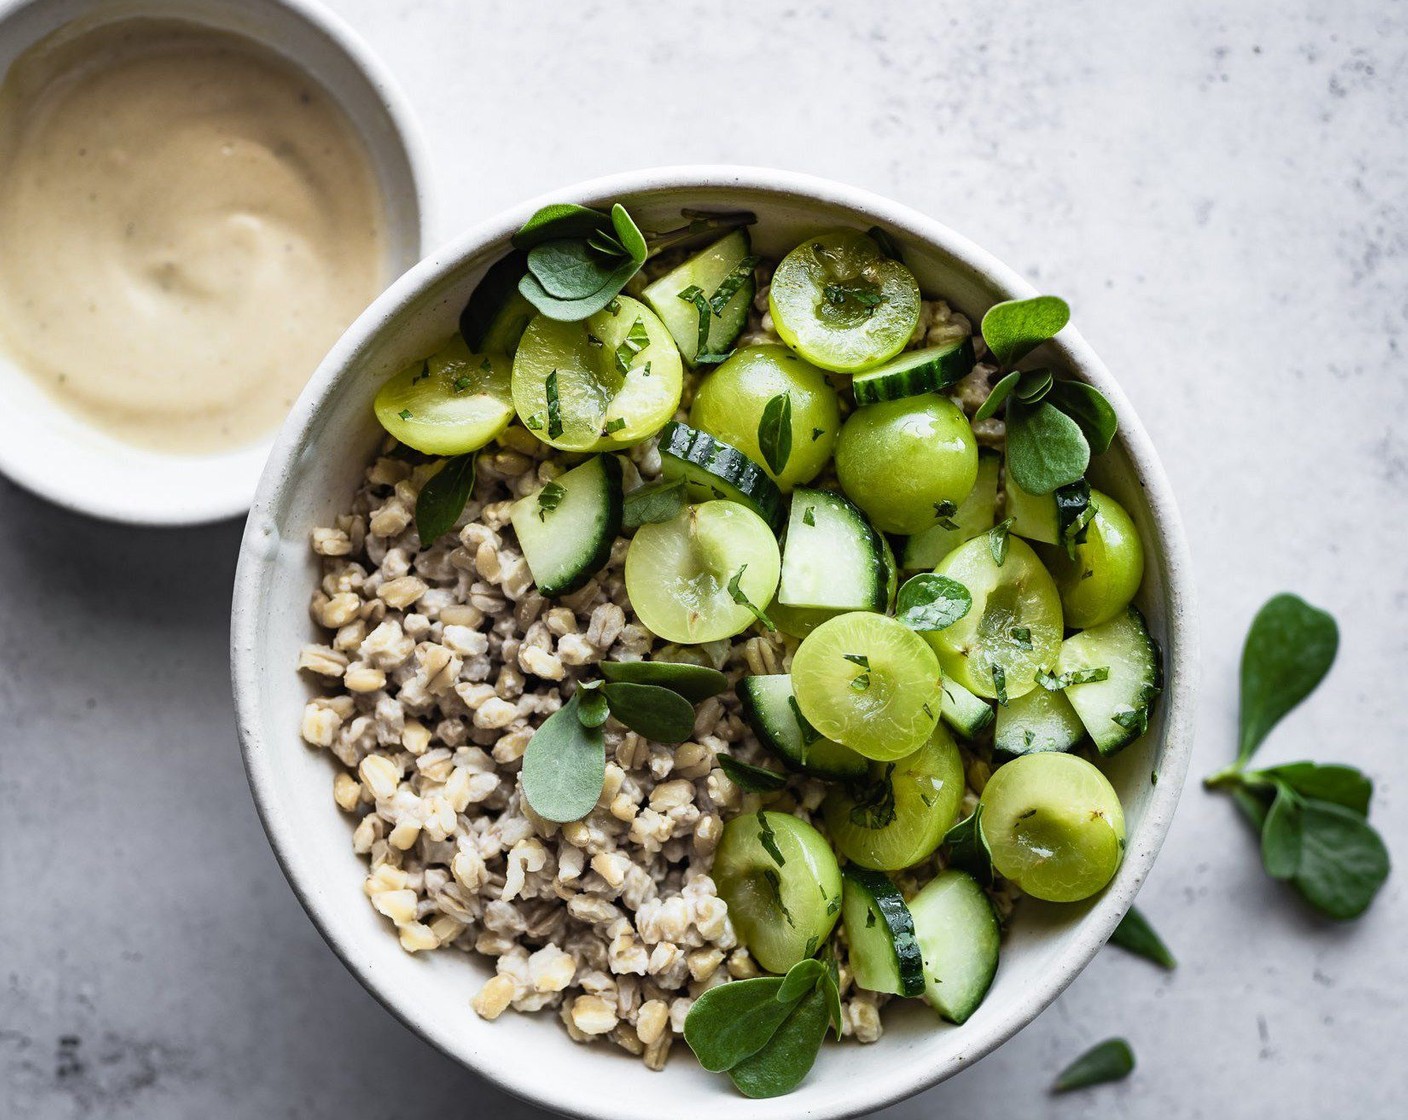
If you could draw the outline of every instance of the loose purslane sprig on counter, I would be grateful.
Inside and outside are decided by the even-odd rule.
[[[1309,905],[1333,920],[1357,919],[1368,908],[1391,870],[1387,847],[1367,820],[1373,787],[1369,777],[1347,765],[1297,762],[1255,770],[1247,768],[1265,738],[1281,719],[1313,692],[1329,671],[1338,649],[1338,629],[1332,616],[1289,593],[1269,599],[1254,618],[1242,654],[1239,752],[1233,764],[1205,778],[1207,788],[1227,790],[1259,834],[1263,865],[1271,877],[1292,883]]]

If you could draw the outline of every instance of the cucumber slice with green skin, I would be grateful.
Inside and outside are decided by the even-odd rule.
[[[560,449],[579,452],[629,447],[657,433],[678,408],[683,382],[683,368],[678,349],[665,326],[646,305],[622,294],[602,310],[581,321],[562,322],[540,314],[530,322],[513,357],[512,401],[525,426],[540,440]]]
[[[1036,674],[1053,666],[1060,651],[1063,631],[1060,599],[1053,581],[1030,546],[1020,538],[1008,536],[1003,564],[998,565],[992,554],[991,539],[985,535],[956,548],[937,568],[937,572],[966,586],[974,602],[968,614],[944,630],[922,635],[937,652],[946,679],[953,679],[980,696],[1010,701],[1036,688]]]
[[[914,572],[932,570],[954,549],[991,528],[996,522],[998,482],[1001,458],[996,452],[980,448],[976,481],[968,496],[948,520],[957,527],[950,529],[941,523],[906,539],[901,563],[905,570]]]
[[[1022,490],[1009,473],[1005,489],[1007,515],[1013,518],[1011,532],[1026,539],[1053,546],[1063,546],[1067,536],[1087,518],[1087,511],[1091,504],[1091,491],[1089,485],[1083,480],[1058,488],[1050,494],[1034,495]]]
[[[842,915],[849,951],[848,958],[851,972],[856,984],[867,990],[911,997],[922,995],[925,989],[923,958],[916,938],[913,920],[901,894],[887,876],[864,868],[848,867],[843,872],[843,892]]]
[[[945,679],[942,686],[943,694],[942,698],[941,719],[962,737],[971,740],[994,722],[994,707],[952,679]]]
[[[519,282],[527,271],[527,253],[516,250],[492,265],[476,287],[460,316],[460,333],[471,351],[513,354],[528,324],[537,314],[536,308],[519,292]]]
[[[941,873],[908,902],[923,959],[925,982],[925,998],[944,1019],[960,1025],[972,1015],[988,992],[997,969],[1000,944],[1000,926],[991,902],[977,881],[965,872],[951,869]]]
[[[761,811],[736,817],[726,824],[713,861],[712,874],[720,897],[726,902],[732,926],[760,966],[769,973],[784,974],[795,963],[815,954],[837,922],[842,904],[842,882],[836,858],[824,837],[810,825],[787,813]]]
[[[1096,626],[1115,618],[1129,605],[1142,582],[1144,567],[1143,549],[1136,527],[1125,509],[1106,494],[1091,489],[1088,501],[1094,512],[1084,532],[1084,540],[1074,545],[1073,556],[1063,548],[1046,549],[1043,556],[1060,592],[1067,626],[1080,629]]]
[[[1074,635],[1063,643],[1056,668],[1059,675],[1103,667],[1110,671],[1107,680],[1068,685],[1065,694],[1102,755],[1113,755],[1143,734],[1162,684],[1159,653],[1139,609],[1130,605],[1122,614],[1107,622]]]
[[[838,229],[807,239],[780,262],[770,283],[769,305],[776,331],[787,345],[816,366],[836,372],[857,373],[881,364],[902,351],[918,324],[921,298],[917,282],[907,266],[884,255],[874,240],[855,229]]]
[[[702,431],[672,420],[662,429],[659,447],[665,478],[685,480],[690,498],[695,501],[726,500],[740,503],[762,518],[775,532],[782,522],[784,500],[777,485],[762,467],[736,448]]]
[[[830,780],[856,780],[868,774],[869,761],[850,749],[823,737],[805,720],[795,702],[790,674],[744,676],[736,687],[743,715],[765,749],[776,756],[790,769]]]
[[[949,732],[940,725],[917,751],[895,762],[872,764],[866,781],[830,791],[822,806],[827,831],[839,852],[858,865],[876,870],[893,871],[908,867],[931,855],[956,821],[966,782],[961,755]]]
[[[378,419],[387,432],[403,444],[427,454],[449,456],[467,453],[487,445],[506,429],[513,418],[509,360],[503,355],[470,352],[463,339],[455,336],[426,359],[412,363],[391,377],[380,389],[373,405]]]
[[[1003,755],[1014,756],[1041,751],[1068,751],[1085,737],[1085,727],[1064,694],[1039,687],[997,709],[994,747]]]
[[[954,384],[970,373],[976,361],[971,338],[965,337],[945,344],[906,352],[879,367],[857,374],[852,381],[852,390],[857,406],[937,391]]]
[[[831,491],[797,488],[792,497],[778,598],[786,606],[838,611],[853,610],[886,611],[888,575],[881,538],[860,510],[844,496]]]
[[[614,541],[621,531],[623,503],[622,472],[619,460],[614,455],[600,454],[570,470],[534,493],[513,503],[510,519],[540,594],[550,599],[581,588],[608,563]]]
[[[822,371],[779,344],[742,347],[704,378],[697,387],[690,411],[690,424],[745,453],[769,474],[785,492],[816,477],[829,463],[841,425],[838,394]],[[775,473],[768,466],[759,441],[759,426],[771,401],[785,393],[790,407],[791,448],[781,471]]]
[[[695,286],[710,300],[720,295],[719,287],[732,277],[733,293],[718,312],[710,311],[706,353],[714,356],[726,352],[745,328],[756,289],[752,266],[742,267],[752,252],[747,231],[739,228],[689,258],[645,289],[642,296],[669,330],[686,364],[694,369],[698,358],[699,312],[697,305],[680,295]]]

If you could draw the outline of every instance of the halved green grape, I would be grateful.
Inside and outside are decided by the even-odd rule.
[[[399,442],[429,455],[461,455],[485,446],[506,429],[514,414],[510,387],[511,362],[505,355],[472,353],[458,335],[439,347],[429,358],[414,362],[390,378],[377,393],[374,406],[380,424]]]
[[[654,434],[671,418],[679,404],[683,378],[682,359],[668,330],[647,306],[624,295],[617,297],[608,307],[580,322],[561,322],[540,314],[532,320],[519,342],[512,368],[512,401],[522,421],[541,440],[565,451],[605,450],[633,445]]]
[[[1074,558],[1058,547],[1042,551],[1060,594],[1067,627],[1079,629],[1094,627],[1118,616],[1132,600],[1142,581],[1144,566],[1143,548],[1135,525],[1122,506],[1106,494],[1092,489],[1090,499],[1096,513],[1087,528],[1085,542],[1075,546]]]
[[[1105,887],[1120,866],[1125,846],[1125,821],[1119,798],[1107,778],[1093,765],[1079,756],[1052,751],[1019,756],[997,768],[982,792],[980,825],[996,871],[1029,895],[1052,902],[1069,902],[1084,899]]]
[[[670,642],[695,644],[727,638],[746,630],[757,618],[740,597],[759,610],[766,610],[776,590],[780,573],[780,555],[776,539],[764,519],[740,504],[725,500],[686,506],[672,521],[642,525],[629,546],[625,568],[626,590],[638,618],[651,632]]]
[[[1059,594],[1052,579],[1028,543],[1011,535],[1006,540],[1006,555],[1001,566],[994,560],[991,535],[985,534],[954,549],[934,570],[966,586],[974,602],[968,614],[946,629],[922,635],[937,652],[944,673],[980,696],[1002,700],[1019,698],[1036,686],[1036,673],[1052,668],[1059,654],[1063,632],[1063,619]]]
[[[787,813],[761,811],[736,817],[726,824],[714,856],[712,874],[719,896],[727,905],[731,924],[758,964],[767,972],[782,974],[797,962],[813,955],[831,933],[841,909],[842,883],[838,863],[828,843],[814,827]]]
[[[903,263],[885,256],[872,238],[856,230],[838,229],[807,239],[780,262],[771,281],[769,304],[775,328],[785,343],[813,364],[834,372],[854,373],[876,366],[902,351],[918,323],[921,296],[914,276]]]
[[[868,515],[877,528],[889,533],[919,534],[953,514],[973,490],[978,470],[978,450],[973,431],[962,411],[946,397],[928,394],[865,406],[855,411],[844,423],[835,453],[836,472],[845,492]]]
[[[698,387],[690,411],[690,424],[735,447],[764,468],[784,491],[813,479],[828,463],[841,425],[837,393],[821,371],[779,344],[741,348],[705,378]],[[774,473],[760,447],[759,426],[769,401],[785,393],[790,401],[791,448],[782,471]]]
[[[842,614],[819,625],[803,640],[793,658],[792,675],[796,698],[804,716],[821,734],[869,758],[884,761],[900,759],[914,752],[933,732],[942,707],[941,675],[937,658],[922,637],[892,618],[866,611]]]
[[[966,784],[961,754],[947,729],[939,724],[919,750],[894,762],[871,763],[869,779],[830,791],[822,807],[828,833],[838,850],[854,863],[877,870],[898,870],[912,865],[935,851],[956,820]]]

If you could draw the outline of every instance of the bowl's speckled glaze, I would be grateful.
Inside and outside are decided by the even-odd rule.
[[[781,254],[809,233],[836,225],[882,225],[895,233],[926,295],[942,296],[976,321],[992,302],[1035,294],[1031,286],[986,252],[927,217],[858,189],[811,177],[760,169],[713,166],[637,171],[556,191],[480,224],[415,267],[367,310],[332,350],[297,403],[273,448],[245,531],[233,604],[232,663],[241,739],[251,786],[274,850],[309,914],[352,972],[399,1018],[433,1044],[509,1091],[558,1111],[607,1120],[645,1120],[726,1111],[741,1118],[845,1117],[878,1109],[942,1080],[996,1048],[1044,1009],[1092,959],[1128,908],[1164,840],[1183,782],[1190,752],[1197,657],[1190,558],[1175,504],[1151,441],[1111,374],[1071,327],[1046,347],[1046,357],[1060,368],[1099,387],[1121,419],[1117,445],[1091,468],[1093,481],[1128,507],[1146,544],[1148,564],[1139,602],[1164,650],[1166,689],[1147,735],[1106,767],[1125,804],[1129,845],[1122,868],[1105,892],[1084,904],[1054,905],[1025,900],[1019,906],[992,990],[978,1011],[962,1028],[944,1024],[920,1003],[886,1008],[886,1034],[873,1046],[828,1044],[808,1080],[792,1095],[762,1102],[739,1098],[724,1079],[700,1071],[681,1045],[664,1073],[654,1073],[612,1048],[577,1046],[549,1014],[480,1021],[468,1003],[489,972],[487,964],[459,953],[406,954],[362,894],[363,864],[350,848],[351,825],[330,798],[332,766],[299,739],[300,715],[309,691],[294,671],[299,649],[314,633],[306,607],[317,577],[308,534],[344,507],[381,435],[370,406],[381,380],[451,331],[470,291],[528,215],[545,203],[625,201],[645,227],[664,227],[684,208],[751,208],[760,220],[753,239],[762,253]]]

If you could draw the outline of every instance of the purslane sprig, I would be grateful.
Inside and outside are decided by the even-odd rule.
[[[1338,630],[1333,617],[1292,594],[1281,594],[1268,601],[1253,620],[1242,655],[1239,752],[1234,763],[1204,779],[1206,788],[1227,790],[1259,834],[1263,865],[1271,877],[1291,882],[1312,907],[1338,921],[1356,918],[1368,908],[1390,871],[1389,852],[1368,819],[1373,782],[1358,770],[1347,765],[1298,762],[1256,770],[1248,765],[1271,729],[1317,687],[1331,667],[1338,648]]]

